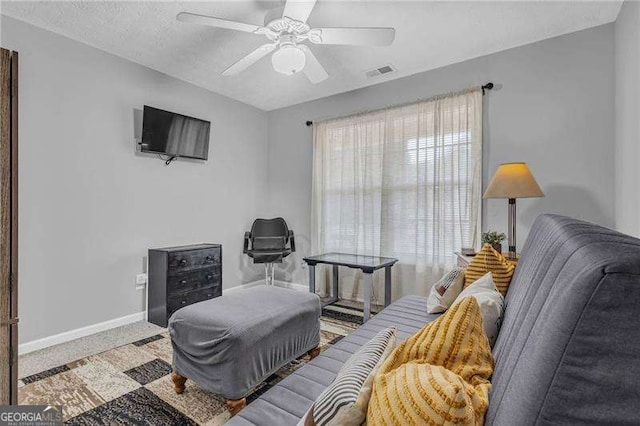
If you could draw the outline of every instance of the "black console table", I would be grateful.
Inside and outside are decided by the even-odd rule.
[[[167,321],[174,312],[185,306],[222,295],[222,247],[218,244],[198,244],[195,245],[154,249],[150,249],[148,255],[149,266],[148,299],[148,321],[162,327],[167,327]]]
[[[310,292],[315,293],[315,266],[318,264],[324,264],[333,265],[332,293],[332,297],[325,305],[333,303],[339,299],[338,287],[339,279],[339,266],[343,266],[362,270],[364,277],[363,299],[364,301],[364,323],[370,319],[372,283],[372,274],[379,269],[385,268],[385,288],[384,303],[385,307],[389,305],[391,301],[391,267],[399,260],[394,258],[337,253],[327,253],[316,256],[306,257],[303,260],[309,265],[309,288]]]

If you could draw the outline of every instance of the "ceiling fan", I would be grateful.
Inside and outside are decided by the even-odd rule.
[[[247,32],[266,36],[271,42],[259,47],[223,71],[222,75],[228,76],[240,73],[273,51],[272,64],[275,70],[286,75],[292,75],[302,70],[314,85],[328,78],[327,72],[304,42],[308,41],[315,44],[370,46],[386,46],[391,44],[395,37],[395,29],[374,27],[366,28],[311,28],[306,22],[317,0],[305,1],[287,0],[281,17],[274,18],[272,14],[267,14],[264,26],[249,24],[185,12],[179,13],[176,18],[179,21]]]

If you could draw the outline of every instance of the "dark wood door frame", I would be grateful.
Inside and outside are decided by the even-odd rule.
[[[12,93],[11,158],[11,215],[12,219],[11,228],[11,274],[12,278],[11,299],[11,318],[15,320],[11,328],[11,349],[12,353],[11,380],[11,404],[18,404],[18,349],[19,345],[18,338],[18,67],[19,59],[18,52],[13,51],[12,54],[12,72],[11,76],[12,86]]]
[[[2,49],[0,53],[2,63],[0,95],[1,101],[0,108],[2,112],[0,131],[0,237],[0,310],[0,359],[4,366],[0,365],[0,404],[17,404],[18,360],[18,301],[17,297],[18,269],[18,53]]]

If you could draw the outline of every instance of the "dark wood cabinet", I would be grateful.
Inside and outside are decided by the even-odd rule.
[[[188,246],[172,247],[149,250],[148,314],[148,321],[166,328],[169,317],[177,310],[185,306],[222,295],[222,246],[217,244],[198,244]]]

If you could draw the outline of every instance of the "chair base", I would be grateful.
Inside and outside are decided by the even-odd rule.
[[[274,284],[275,263],[265,263],[265,284],[268,286],[273,286]]]

